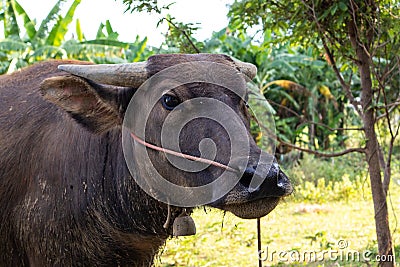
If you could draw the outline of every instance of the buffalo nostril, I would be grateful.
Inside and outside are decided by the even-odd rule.
[[[279,197],[286,196],[292,194],[293,188],[288,177],[280,169],[278,165],[273,165],[273,168],[262,168],[261,171],[257,170],[257,166],[247,167],[244,171],[241,178],[240,177],[239,183],[247,189],[251,193],[255,193],[260,194],[264,197],[270,196]]]
[[[293,188],[288,177],[280,170],[279,169],[277,185],[278,189],[280,189],[282,196],[286,196],[291,194],[293,192]]]

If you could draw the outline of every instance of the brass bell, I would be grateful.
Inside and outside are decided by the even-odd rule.
[[[185,208],[182,213],[177,217],[174,219],[173,226],[173,235],[176,236],[187,236],[196,234],[196,228],[194,220],[187,213]]]

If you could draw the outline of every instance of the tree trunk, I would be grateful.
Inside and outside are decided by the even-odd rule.
[[[388,211],[386,197],[383,187],[378,152],[378,142],[374,126],[374,117],[373,110],[371,107],[372,97],[368,96],[372,94],[372,90],[364,89],[366,88],[362,81],[363,90],[361,100],[364,112],[363,121],[365,130],[365,135],[367,139],[366,150],[366,159],[368,163],[372,194],[374,207],[376,230],[379,254],[380,256],[385,255],[386,259],[392,256],[392,261],[381,262],[381,266],[394,266],[391,235],[388,218]],[[360,67],[361,80],[368,79],[362,75],[363,71]]]
[[[362,92],[361,91],[362,118],[364,126],[364,130],[367,141],[366,144],[366,159],[368,163],[372,194],[374,207],[376,231],[377,237],[379,254],[382,259],[386,259],[386,261],[381,261],[379,266],[394,266],[394,260],[391,235],[388,218],[388,210],[385,191],[384,191],[379,158],[379,145],[375,129],[375,121],[373,103],[373,94],[371,77],[370,60],[365,48],[359,41],[355,29],[355,25],[350,22],[349,29],[349,33],[352,44],[357,56],[361,82]]]

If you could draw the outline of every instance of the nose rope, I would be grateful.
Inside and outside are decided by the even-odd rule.
[[[263,267],[263,265],[261,255],[262,251],[261,234],[261,225],[260,218],[257,218],[257,246],[258,252],[257,250],[258,260],[258,265],[259,267]]]
[[[224,164],[211,160],[186,154],[184,153],[178,152],[168,149],[151,144],[143,140],[137,136],[132,132],[131,131],[131,136],[134,140],[148,148],[168,154],[187,159],[194,161],[212,165],[226,170],[232,172],[238,172],[238,171]]]

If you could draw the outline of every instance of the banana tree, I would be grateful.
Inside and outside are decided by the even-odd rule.
[[[44,20],[40,24],[38,28],[34,20],[32,20],[22,6],[15,0],[7,0],[3,2],[2,11],[2,18],[4,25],[4,39],[0,41],[0,50],[2,54],[1,60],[2,64],[0,72],[11,72],[17,69],[46,58],[67,58],[67,54],[65,50],[60,47],[65,38],[69,26],[73,19],[75,11],[81,0],[74,0],[64,16],[60,15],[61,11],[61,6],[66,0],[58,0]],[[17,18],[21,18],[24,26],[20,26]],[[24,36],[21,36],[24,31]]]
[[[118,33],[113,30],[110,21],[100,25],[96,39],[92,40],[87,40],[82,32],[79,20],[76,20],[76,39],[72,39],[65,41],[69,27],[74,18],[75,12],[81,0],[58,0],[44,20],[38,25],[29,16],[22,6],[15,0],[8,0],[0,2],[0,19],[3,23],[3,30],[4,38],[0,39],[0,73],[9,73],[38,61],[49,59],[62,59],[71,58],[91,61],[97,63],[111,63],[130,62],[142,60],[152,54],[151,50],[146,47],[147,38],[141,39],[137,36],[134,42],[130,43],[122,42],[118,41]],[[61,6],[67,1],[69,4],[66,14],[62,14]]]
[[[229,54],[241,60],[253,63],[258,66],[258,74],[255,80],[259,87],[260,92],[264,95],[275,111],[275,118],[278,138],[289,143],[297,143],[312,149],[318,148],[324,150],[343,145],[346,137],[342,130],[345,116],[352,116],[352,110],[346,110],[342,99],[338,98],[340,86],[326,59],[321,55],[316,54],[314,49],[305,50],[298,46],[287,43],[275,44],[271,41],[274,37],[272,32],[267,30],[256,38],[249,36],[242,29],[235,29],[232,24],[233,29],[225,28],[218,32],[215,32],[211,38],[205,42],[205,51]],[[283,145],[278,145],[277,152],[283,154],[287,153],[290,149]],[[357,77],[353,75],[352,79],[357,81]]]
[[[289,143],[297,143],[312,149],[328,150],[343,145],[346,138],[343,132],[345,117],[351,117],[355,114],[350,110],[346,110],[342,99],[338,97],[341,88],[329,66],[328,62],[320,55],[315,55],[312,49],[306,51],[298,47],[287,44],[265,49],[265,53],[261,53],[257,60],[259,68],[259,86],[261,91],[275,108],[277,112],[277,119],[278,137]],[[281,146],[281,153],[287,153],[287,147]],[[352,79],[356,81],[357,77],[353,75]]]

